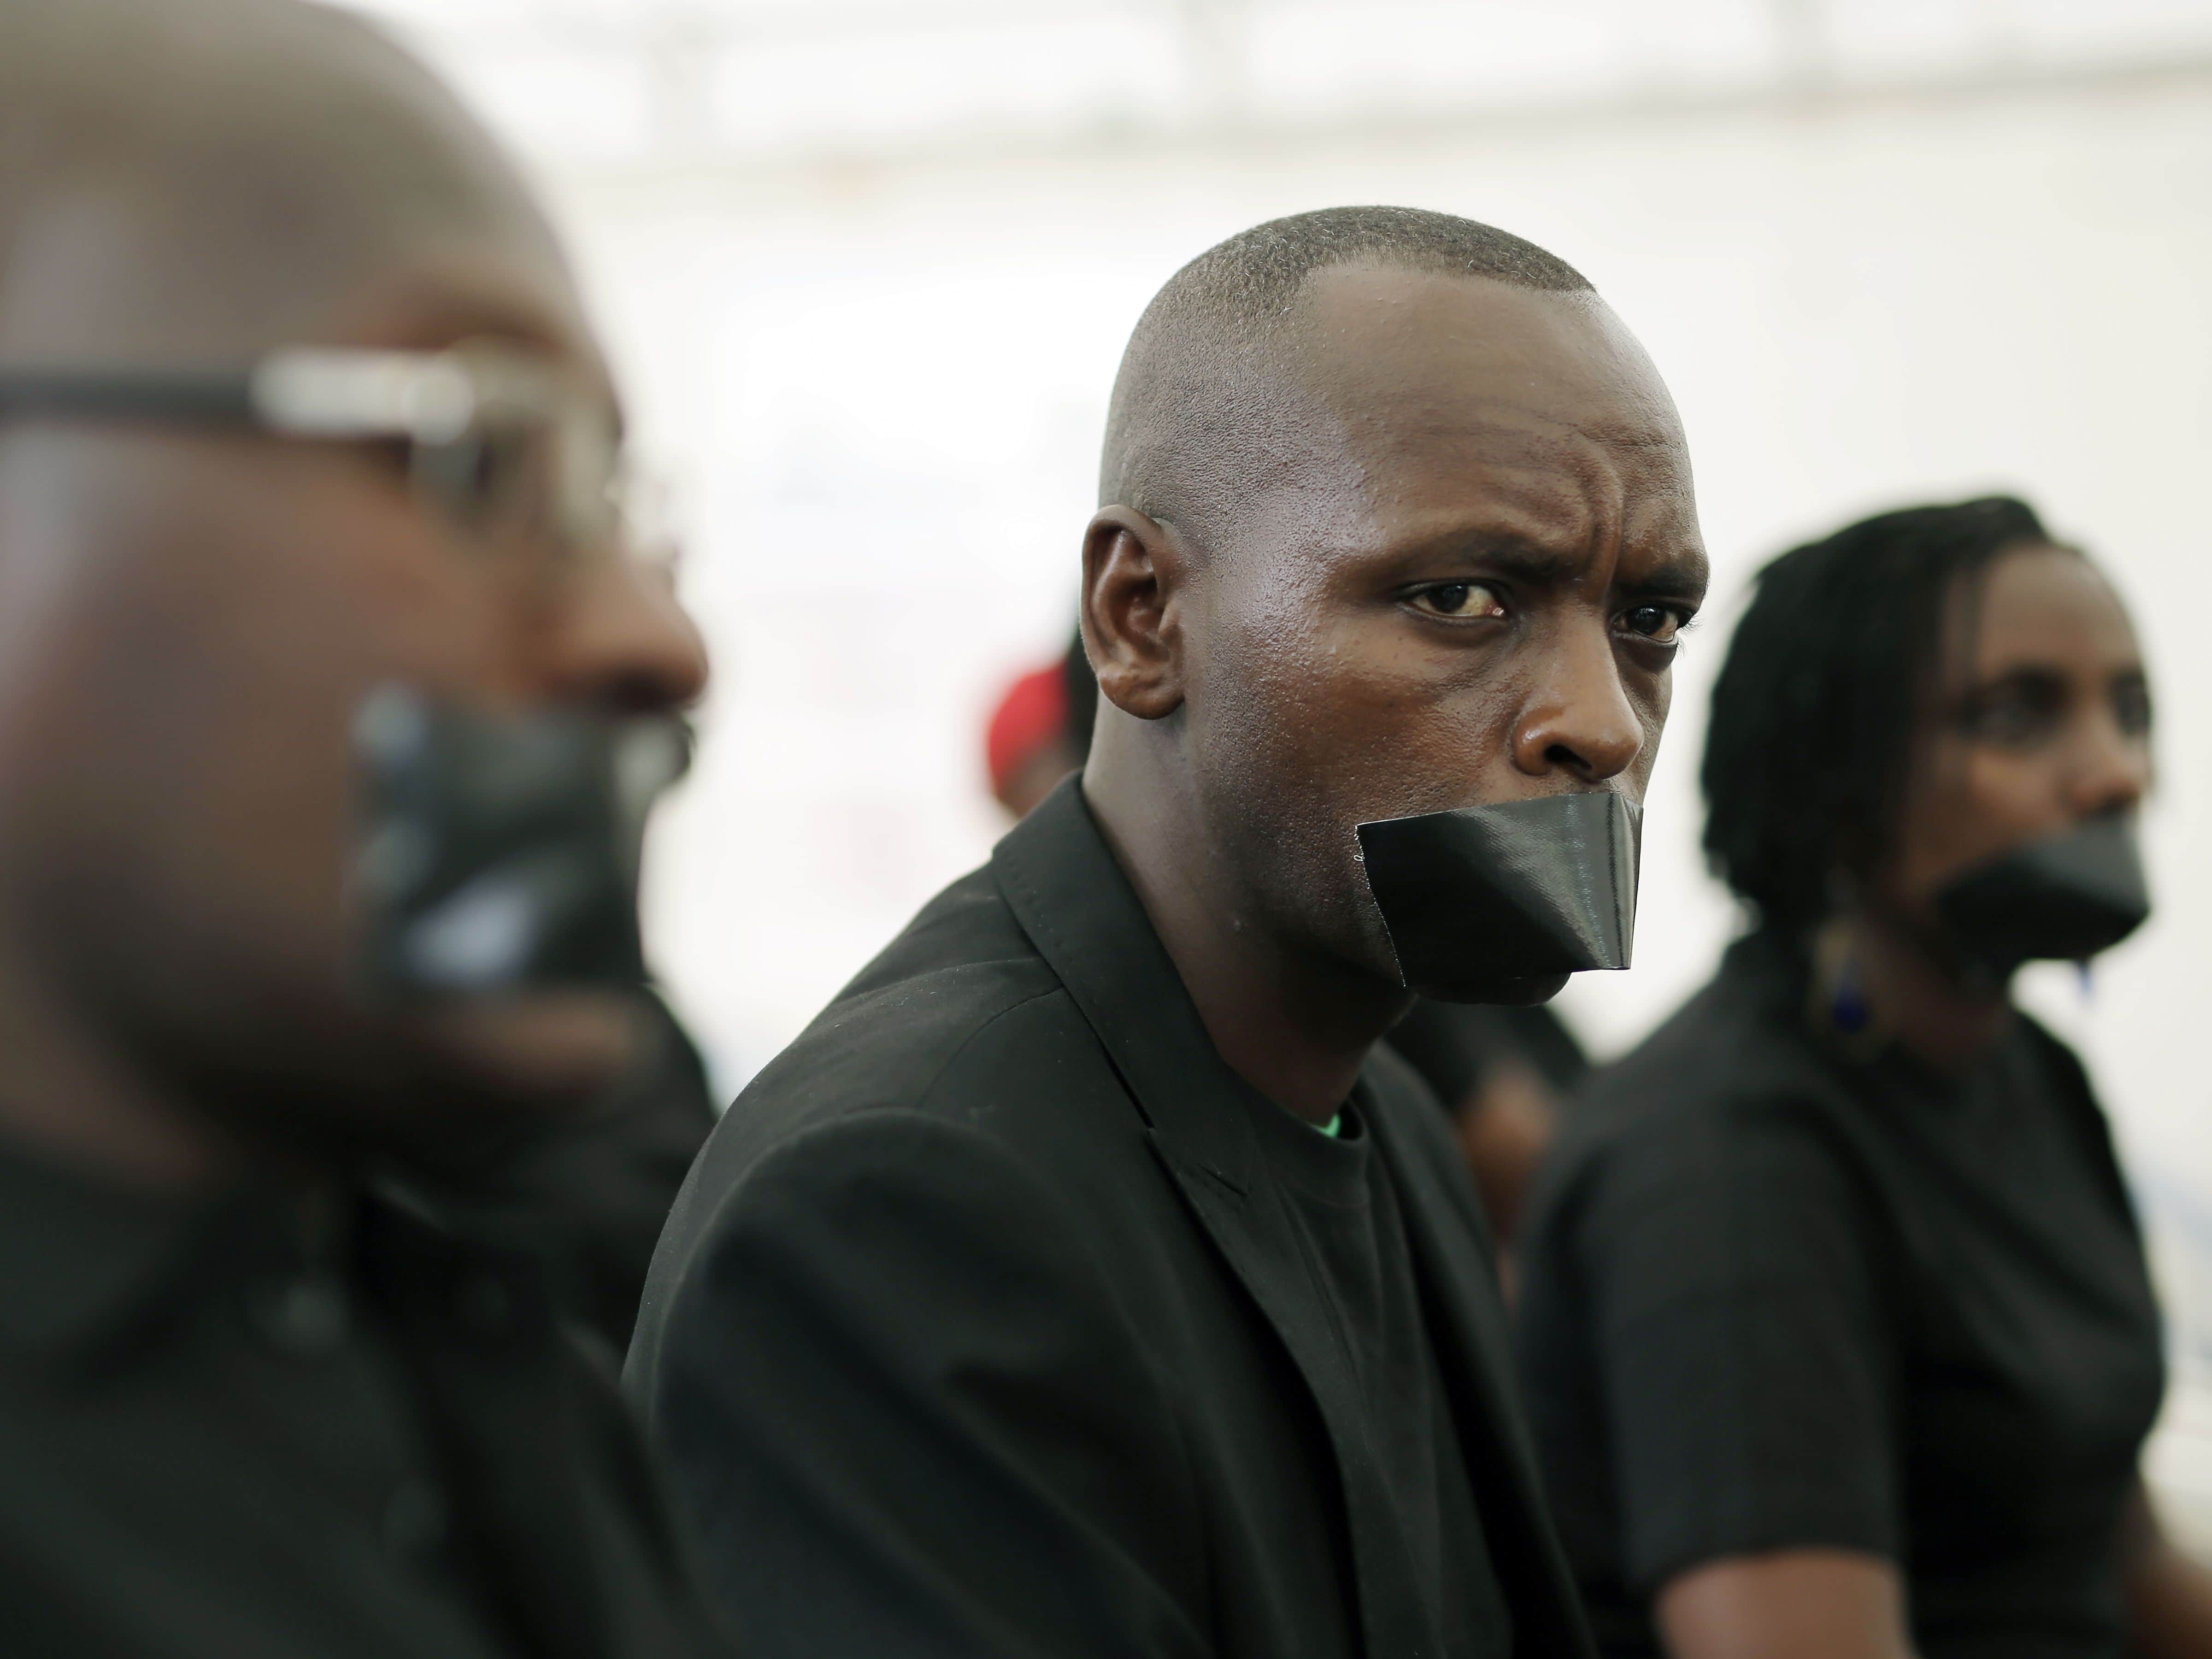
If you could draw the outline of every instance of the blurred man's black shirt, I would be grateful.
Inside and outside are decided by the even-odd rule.
[[[617,1359],[629,1344],[647,1271],[669,1208],[716,1117],[702,1057],[683,1026],[656,995],[641,1000],[640,1041],[633,1061],[608,1091],[588,1107],[520,1138],[504,1136],[461,1169],[410,1175],[410,1186],[432,1211],[476,1237],[499,1240],[545,1261],[550,1288],[561,1310],[605,1340]]]
[[[612,1381],[558,1329],[532,1258],[465,1243],[383,1198],[335,1197],[311,1208],[259,1189],[202,1202],[125,1193],[0,1150],[0,1645],[10,1655],[453,1659],[514,1655],[642,1658],[711,1650]]]

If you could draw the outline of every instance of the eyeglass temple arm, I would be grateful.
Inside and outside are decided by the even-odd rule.
[[[0,415],[50,415],[126,419],[166,419],[221,424],[256,423],[258,420],[251,375],[237,374],[19,371],[0,371]]]
[[[270,354],[246,373],[0,370],[0,414],[30,414],[248,424],[287,435],[329,438],[406,438],[429,443],[451,442],[466,433],[487,404],[483,374],[448,355],[292,347]],[[545,396],[538,377],[509,372],[500,388],[509,400],[535,401]]]

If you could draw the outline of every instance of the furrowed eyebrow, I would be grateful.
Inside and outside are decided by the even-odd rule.
[[[1476,552],[1480,563],[1495,573],[1534,587],[1559,586],[1572,581],[1580,572],[1579,560],[1522,544],[1509,542],[1480,548]]]
[[[1703,560],[1686,559],[1672,560],[1644,575],[1617,583],[1617,591],[1626,598],[1674,599],[1693,604],[1703,603],[1709,584],[1709,571]]]
[[[1510,536],[1461,532],[1425,538],[1394,550],[1392,560],[1408,563],[1438,559],[1463,562],[1468,568],[1537,587],[1561,585],[1576,580],[1581,567],[1580,560]]]
[[[1584,556],[1545,546],[1509,531],[1484,531],[1464,526],[1412,541],[1395,551],[1392,561],[1409,563],[1439,557],[1464,560],[1471,571],[1511,580],[1533,589],[1569,586],[1583,580],[1588,568]],[[1644,575],[1616,581],[1613,591],[1621,597],[1635,599],[1657,599],[1696,605],[1704,602],[1709,582],[1709,565],[1702,556],[1689,554],[1668,558]]]

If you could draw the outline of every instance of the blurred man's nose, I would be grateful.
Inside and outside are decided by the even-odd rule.
[[[1624,686],[1609,629],[1602,623],[1576,623],[1563,629],[1549,653],[1545,672],[1521,714],[1512,741],[1516,765],[1531,776],[1564,770],[1587,785],[1605,781],[1627,770],[1641,755],[1645,732]]]
[[[630,557],[608,555],[591,559],[570,586],[551,644],[548,667],[555,691],[567,697],[627,714],[661,712],[687,707],[700,699],[708,679],[708,659],[703,639],[677,598],[671,570]]]

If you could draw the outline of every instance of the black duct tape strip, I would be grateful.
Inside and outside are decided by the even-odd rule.
[[[352,884],[363,921],[363,968],[373,991],[391,1000],[419,1000],[487,995],[536,988],[635,987],[645,980],[637,909],[639,855],[646,816],[657,794],[682,770],[686,746],[680,725],[666,720],[617,720],[572,712],[508,718],[435,704],[399,688],[383,688],[364,702],[355,731],[361,793],[361,833]]]
[[[2115,816],[2090,820],[2071,831],[2026,844],[1971,868],[1939,891],[1935,908],[1950,944],[1966,965],[2000,981],[2028,960],[2085,960],[2125,939],[2149,916],[2150,899],[2132,817]]]
[[[1357,829],[1369,885],[1388,928],[1403,984],[1419,994],[1449,1001],[1528,1005],[1548,1000],[1576,972],[1630,966],[1640,850],[1641,811],[1617,793],[1603,791],[1571,793],[1364,823]]]

